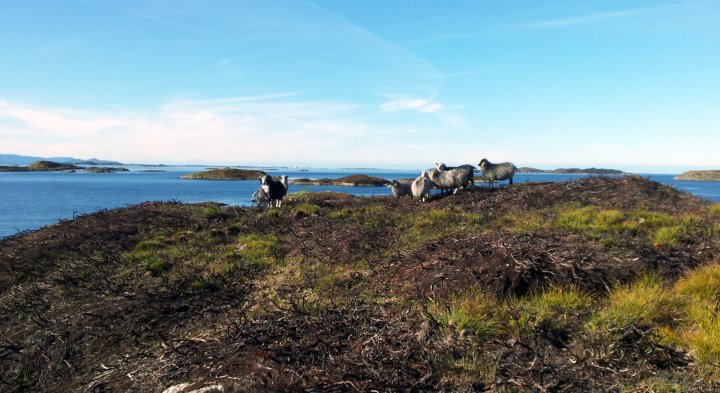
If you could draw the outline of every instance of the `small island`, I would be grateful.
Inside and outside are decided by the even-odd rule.
[[[620,170],[600,168],[560,168],[552,170],[546,170],[529,167],[522,167],[517,169],[517,173],[539,173],[562,174],[582,174],[605,175],[621,175],[625,173]]]
[[[708,181],[720,181],[720,170],[698,170],[694,171],[687,171],[675,177],[674,180],[685,180]]]
[[[15,172],[38,171],[73,171],[85,169],[82,167],[71,164],[54,162],[52,161],[39,160],[41,161],[36,161],[27,166],[0,166],[0,172]]]
[[[106,173],[125,172],[130,171],[126,168],[122,167],[87,167],[89,168],[85,168],[85,171],[89,173]]]
[[[295,185],[335,186],[349,186],[380,187],[384,186],[390,183],[389,181],[381,178],[359,174],[333,179],[324,178],[318,179],[311,179],[303,178],[292,180],[291,183]]]
[[[204,171],[188,174],[181,176],[182,179],[193,179],[216,180],[257,180],[266,175],[265,172],[257,170],[248,170],[225,167],[226,168],[214,168]]]

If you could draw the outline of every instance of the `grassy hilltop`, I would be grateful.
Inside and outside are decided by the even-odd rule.
[[[281,210],[261,210],[209,204],[149,203],[84,216],[0,241],[0,391],[159,391],[175,385],[177,393],[213,386],[229,391],[565,391],[672,392],[717,391],[720,387],[720,207],[632,175],[620,179],[592,178],[563,183],[528,183],[494,190],[476,189],[424,203],[389,197],[364,198],[332,193],[295,193]]]
[[[704,170],[700,171],[688,171],[683,173],[679,175],[674,178],[676,180],[689,180],[712,181],[720,181],[720,170]]]

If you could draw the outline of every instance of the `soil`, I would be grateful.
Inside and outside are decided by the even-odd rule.
[[[667,348],[628,346],[619,356],[603,357],[582,337],[555,337],[550,331],[527,337],[495,339],[471,348],[461,337],[447,338],[426,311],[427,301],[475,287],[501,299],[523,296],[554,286],[572,286],[600,298],[614,285],[627,283],[650,271],[671,282],[691,268],[717,260],[720,253],[719,239],[698,234],[671,248],[654,247],[639,236],[618,236],[612,248],[579,234],[558,230],[518,234],[492,228],[478,232],[459,230],[414,242],[404,240],[405,220],[438,209],[458,209],[478,215],[483,223],[491,223],[509,212],[533,212],[569,204],[623,210],[650,209],[673,216],[692,214],[708,220],[708,202],[633,175],[620,178],[587,178],[564,183],[531,183],[493,189],[475,188],[449,196],[438,196],[427,203],[389,197],[357,197],[334,193],[306,194],[301,202],[290,199],[282,209],[272,211],[207,204],[193,205],[153,202],[88,215],[0,240],[0,391],[162,391],[175,385],[177,393],[218,385],[225,391],[566,391],[641,391],[647,380],[659,377],[688,384],[690,390],[709,391],[717,387],[694,383],[687,375],[688,355]],[[190,290],[172,279],[136,269],[127,255],[143,240],[165,237],[205,239],[197,255],[220,255],[242,234],[268,234],[278,237],[283,264],[273,269],[245,263],[214,285]],[[472,352],[493,358],[494,372],[474,375],[442,366],[441,358],[462,358]],[[329,270],[342,278],[326,285]],[[299,206],[310,203],[320,207],[317,211],[302,210]],[[359,210],[367,213],[361,220],[352,217]]]

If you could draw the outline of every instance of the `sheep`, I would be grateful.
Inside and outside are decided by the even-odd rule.
[[[262,190],[267,194],[270,206],[273,207],[273,200],[275,203],[275,207],[281,207],[282,202],[282,198],[287,194],[288,187],[287,176],[280,176],[278,181],[274,180],[270,175],[266,175],[262,177],[261,176],[260,181]]]
[[[395,197],[399,198],[403,196],[411,196],[412,198],[412,193],[411,184],[407,183],[399,182],[398,180],[394,180],[389,184],[387,186]]]
[[[255,202],[258,207],[264,207],[268,205],[269,199],[266,192],[264,190],[261,185],[253,194],[251,200],[253,202]]]
[[[429,177],[427,171],[422,171],[420,176],[414,180],[411,186],[412,197],[419,199],[423,202],[425,202],[425,198],[429,195],[429,193],[433,186],[433,183]]]
[[[483,158],[478,165],[483,176],[489,181],[492,189],[494,181],[509,180],[509,184],[513,185],[513,177],[517,168],[513,163],[509,162],[494,164]]]
[[[436,163],[437,169],[445,171],[454,169],[459,168],[465,169],[470,171],[470,175],[468,181],[470,185],[474,185],[474,171],[477,169],[473,166],[468,164],[461,165],[456,167],[451,167],[447,166],[442,162],[438,162],[440,163]],[[467,187],[467,183],[466,186],[464,187]]]
[[[454,189],[453,194],[457,193],[457,190],[462,187],[463,189],[467,188],[469,181],[473,174],[473,170],[466,168],[457,168],[445,171],[436,169],[429,169],[428,172],[429,177],[436,187],[442,189]]]

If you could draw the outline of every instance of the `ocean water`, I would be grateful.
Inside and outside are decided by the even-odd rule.
[[[199,180],[181,179],[181,175],[208,169],[203,166],[179,166],[155,167],[129,166],[130,171],[106,174],[50,172],[0,172],[0,238],[12,235],[22,231],[31,230],[79,215],[101,210],[126,206],[148,201],[177,201],[189,203],[193,202],[214,201],[231,205],[251,206],[250,197],[260,184],[256,180],[242,181]],[[336,178],[355,173],[362,173],[387,179],[414,178],[420,171],[367,169],[316,169],[302,170],[282,168],[259,168],[273,175],[287,175],[291,178]],[[674,175],[652,175],[642,176],[712,201],[720,201],[720,182],[677,181],[673,180]],[[291,185],[290,193],[303,190],[316,191],[336,191],[362,196],[390,195],[389,189],[385,187],[298,186]],[[517,174],[514,182],[566,181],[586,176],[565,174]],[[147,170],[160,170],[160,172],[151,172]]]

